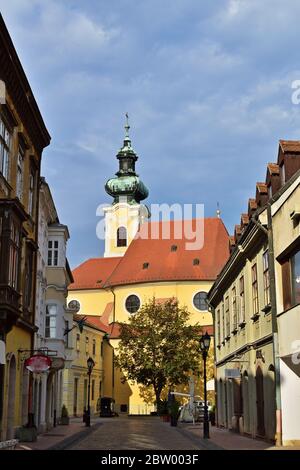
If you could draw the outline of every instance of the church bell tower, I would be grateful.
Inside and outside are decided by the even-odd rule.
[[[105,186],[106,191],[113,199],[112,204],[104,209],[105,215],[105,250],[104,257],[122,256],[138,231],[141,224],[150,217],[150,213],[147,207],[139,202],[147,198],[148,194],[148,190],[135,171],[135,164],[138,159],[137,155],[133,149],[129,135],[129,129],[128,114],[126,114],[125,135],[123,146],[119,151],[116,157],[119,161],[119,168],[115,177],[108,180]]]

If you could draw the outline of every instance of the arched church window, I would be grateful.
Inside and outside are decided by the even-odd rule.
[[[127,231],[125,227],[119,227],[117,231],[117,247],[126,247],[127,245]]]

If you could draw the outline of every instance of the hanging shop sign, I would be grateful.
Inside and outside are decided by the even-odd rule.
[[[42,373],[47,371],[51,367],[52,361],[50,358],[44,355],[34,355],[29,358],[25,360],[25,367],[30,371],[34,373]]]

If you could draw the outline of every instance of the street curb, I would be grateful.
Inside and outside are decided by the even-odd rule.
[[[87,428],[74,434],[55,444],[51,446],[44,450],[64,450],[71,446],[72,445],[83,439],[98,429],[103,423],[95,423],[89,428]]]
[[[182,427],[181,426],[177,426],[177,430],[186,437],[190,439],[194,443],[200,447],[200,449],[207,450],[225,450],[224,448],[216,444],[212,441],[209,439],[198,438],[192,434]]]

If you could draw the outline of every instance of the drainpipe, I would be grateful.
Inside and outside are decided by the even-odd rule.
[[[270,284],[271,311],[272,319],[273,347],[274,366],[275,370],[276,404],[276,434],[275,439],[276,446],[282,446],[282,419],[281,396],[280,369],[279,341],[278,334],[277,311],[276,289],[275,278],[274,246],[273,241],[273,232],[271,208],[271,204],[270,201],[267,205],[268,227],[268,244],[269,248],[268,255],[269,266]]]
[[[275,278],[274,246],[273,241],[273,232],[271,208],[271,203],[267,202],[267,212],[268,230],[265,229],[258,220],[252,219],[256,226],[261,229],[268,236],[268,253],[269,273],[270,289],[271,311],[272,325],[273,347],[273,354],[275,386],[276,418],[276,425],[275,446],[282,446],[282,418],[281,395],[280,370],[279,342],[278,335],[277,312],[276,287]]]

